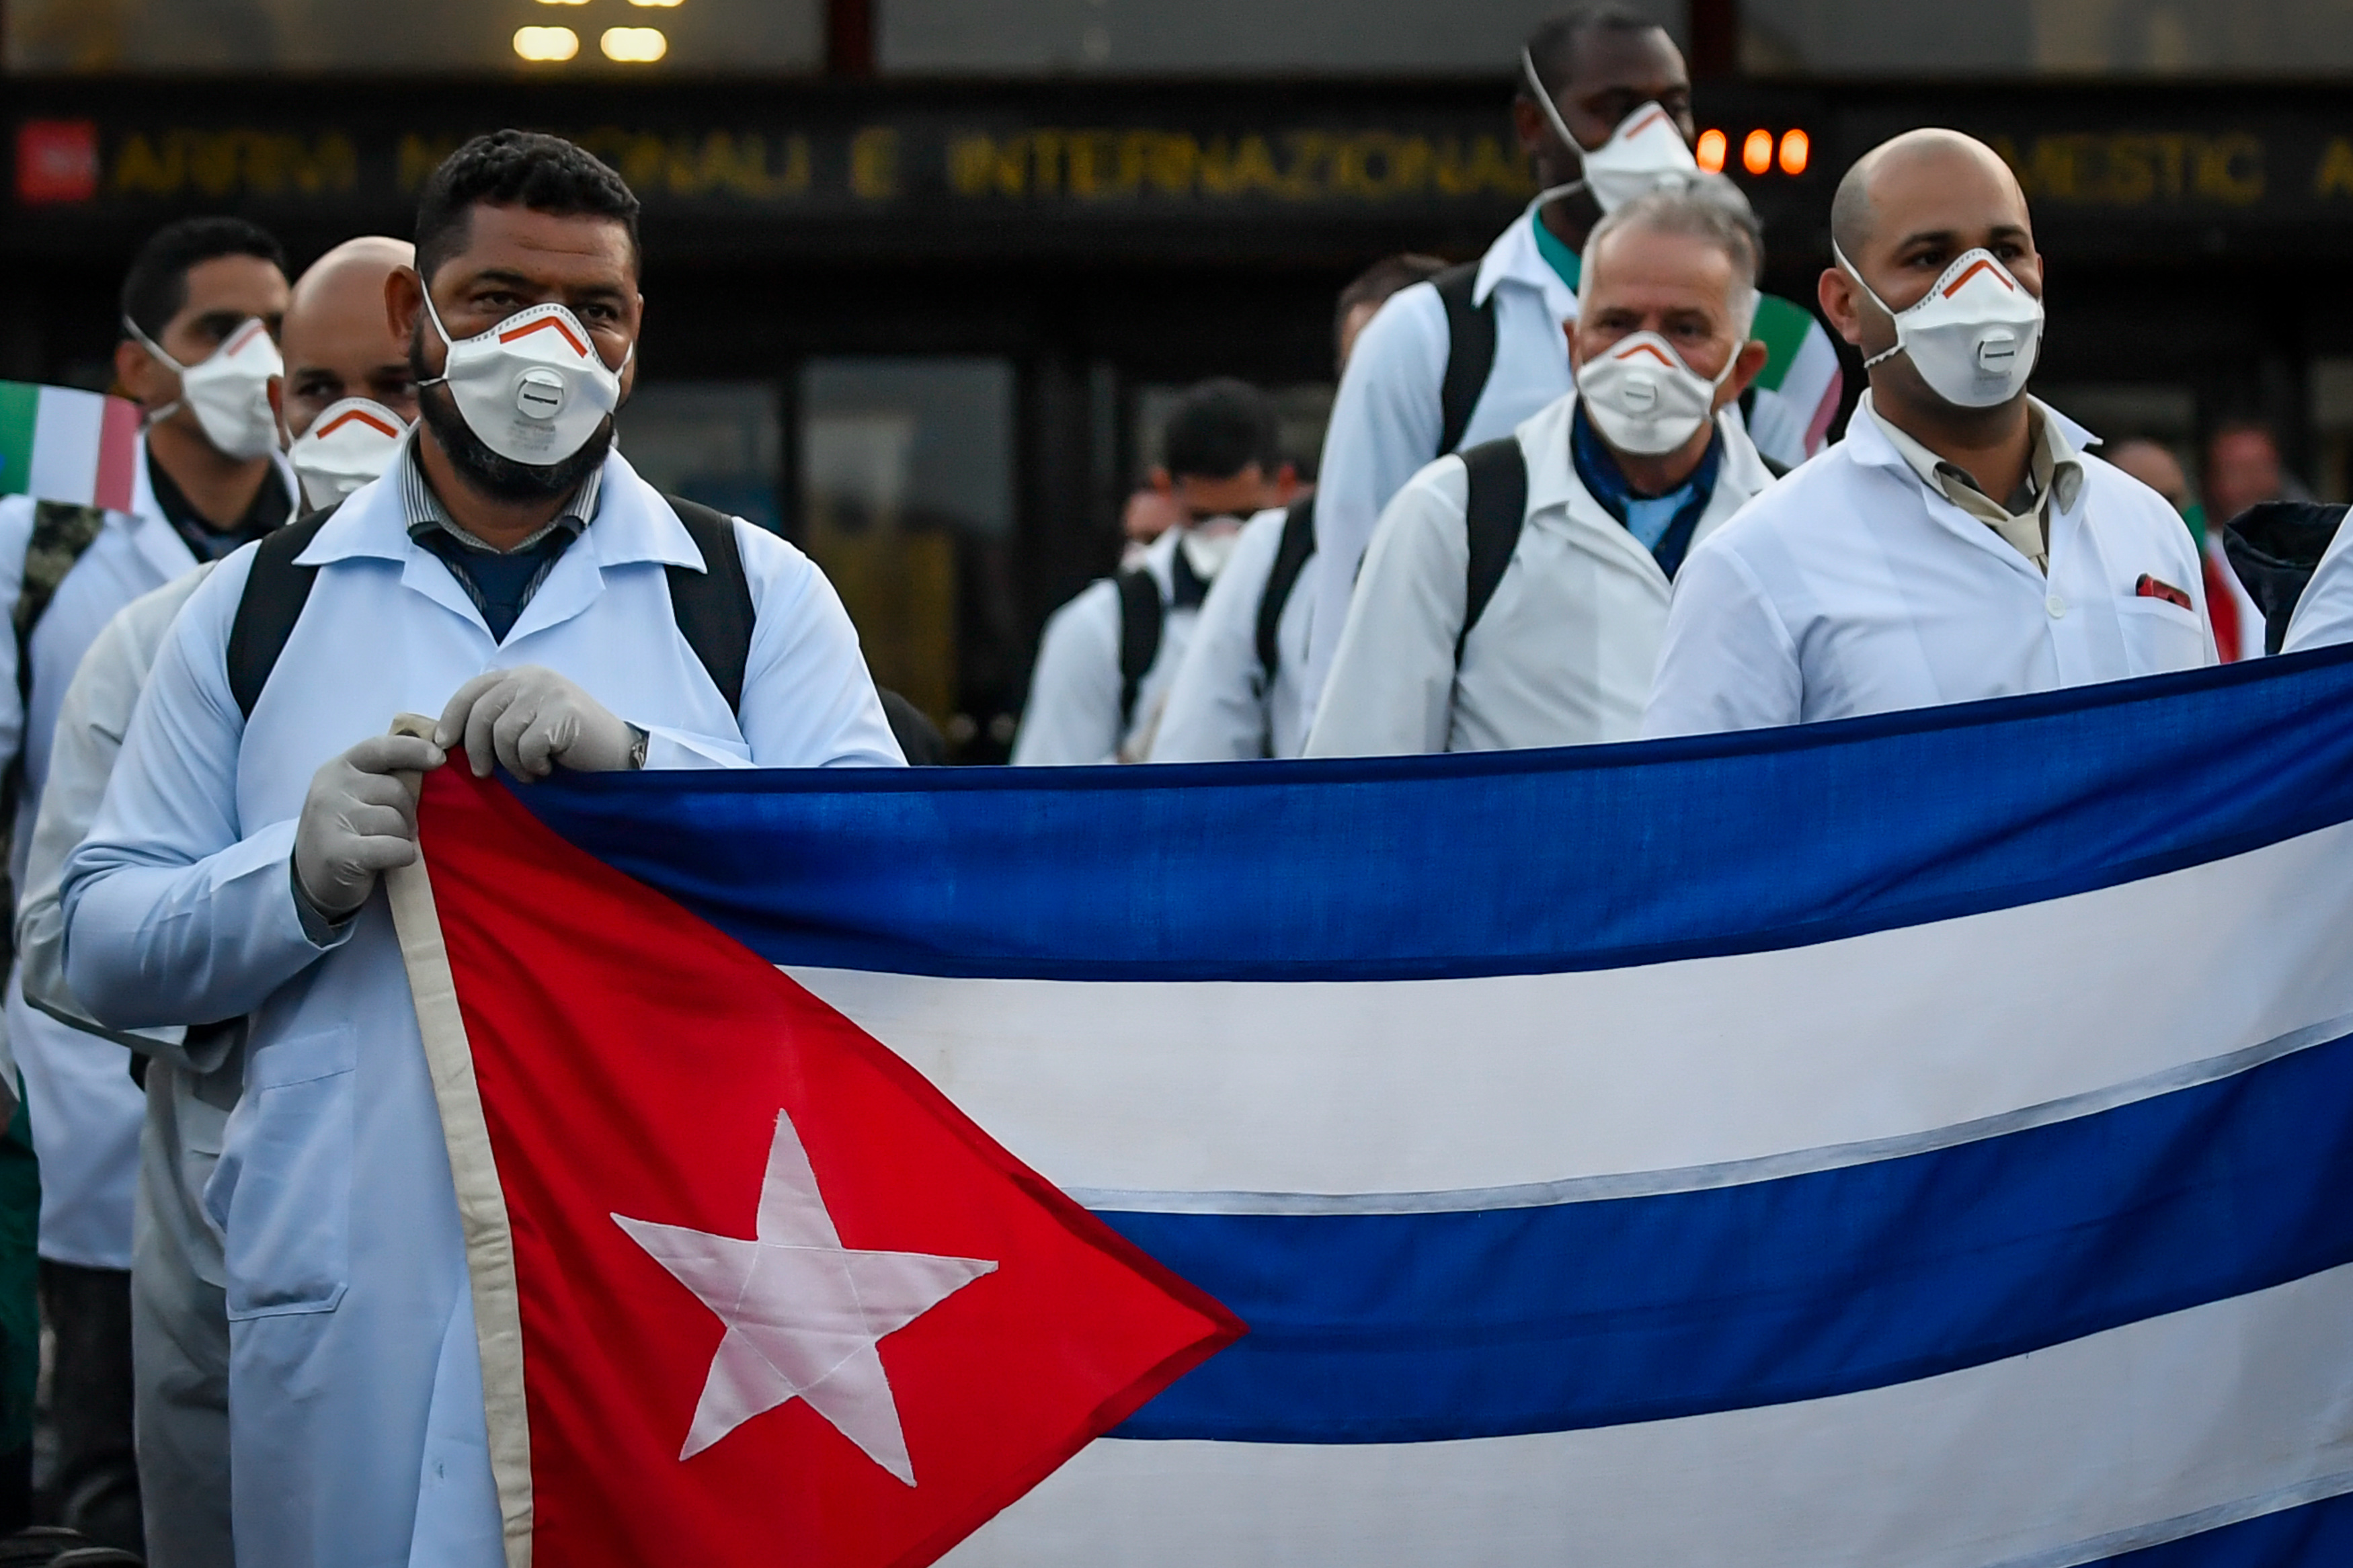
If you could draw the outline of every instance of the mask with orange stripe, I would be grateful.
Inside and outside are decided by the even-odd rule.
[[[448,349],[442,375],[419,382],[419,386],[447,384],[460,417],[491,451],[516,462],[543,468],[561,463],[581,450],[620,403],[620,370],[605,364],[586,330],[568,309],[553,301],[516,312],[480,334],[461,341],[449,338],[427,291],[424,300],[427,315]]]
[[[286,453],[301,481],[307,504],[313,509],[331,508],[384,473],[407,426],[399,415],[378,402],[364,397],[346,397],[323,408],[301,436],[291,438]]]
[[[1608,445],[1620,452],[1653,457],[1674,451],[1689,442],[1714,413],[1715,395],[1737,363],[1737,353],[1728,355],[1723,371],[1712,379],[1691,369],[1669,342],[1658,332],[1644,330],[1629,335],[1589,357],[1575,368],[1577,394],[1588,418]]]
[[[1988,249],[1973,248],[1955,259],[1919,301],[1901,311],[1894,310],[1874,292],[1834,244],[1834,259],[1873,302],[1892,319],[1897,335],[1894,345],[1865,361],[1865,371],[1899,353],[1907,355],[1929,388],[1949,404],[1963,407],[1989,407],[2007,403],[2022,392],[2035,365],[2044,318],[2043,306]]]

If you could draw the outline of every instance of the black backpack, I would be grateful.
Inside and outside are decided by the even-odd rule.
[[[1455,451],[1465,436],[1471,416],[1493,369],[1497,347],[1497,314],[1493,294],[1483,303],[1474,304],[1472,298],[1480,263],[1468,261],[1440,272],[1431,280],[1444,309],[1449,336],[1448,362],[1440,390],[1441,430],[1437,450],[1430,455],[1433,458]]]
[[[1256,647],[1266,685],[1271,688],[1280,664],[1278,634],[1281,618],[1304,567],[1315,550],[1314,521],[1314,499],[1313,494],[1288,508],[1277,550],[1259,606],[1256,626]]]
[[[671,564],[665,567],[676,625],[733,710],[739,710],[755,616],[748,582],[731,518],[717,510],[675,496],[665,496],[704,560],[706,572]],[[259,546],[234,617],[226,654],[228,684],[241,713],[248,720],[307,603],[318,569],[296,562],[333,512],[332,508],[311,513],[268,535]]]

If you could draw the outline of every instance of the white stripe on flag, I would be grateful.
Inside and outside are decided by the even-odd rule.
[[[1098,1440],[942,1561],[953,1568],[1170,1568],[1443,1563],[1458,1568],[1574,1563],[1582,1568],[1734,1563],[1767,1568],[2064,1568],[2353,1488],[2353,1267],[1955,1373],[1828,1399],[1588,1431],[1418,1445],[1314,1446]]]
[[[47,499],[90,504],[94,493],[106,400],[100,394],[44,385],[40,387],[26,493]]]
[[[906,1058],[1027,1163],[1099,1206],[1193,1207],[1166,1194],[1450,1193],[1715,1167],[1904,1139],[2088,1097],[2177,1088],[2181,1071],[2353,1015],[2353,932],[2334,907],[2353,875],[2353,825],[2343,825],[2232,858],[2069,898],[1797,949],[1581,973],[1397,983],[1090,983],[932,978],[795,967],[788,972]]]

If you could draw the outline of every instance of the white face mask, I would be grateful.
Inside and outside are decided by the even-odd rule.
[[[1688,442],[1713,416],[1715,395],[1737,362],[1737,353],[1727,356],[1724,371],[1712,380],[1691,370],[1662,335],[1646,331],[1628,336],[1586,360],[1576,372],[1578,396],[1588,416],[1605,441],[1615,449],[1634,455],[1656,456],[1674,451]]]
[[[1985,248],[1971,249],[1954,260],[1920,301],[1898,313],[1879,298],[1834,244],[1834,258],[1858,287],[1895,324],[1896,343],[1865,361],[1865,371],[1899,353],[1906,353],[1929,388],[1949,404],[1963,407],[1989,407],[2008,402],[2023,391],[2036,361],[2044,316],[2042,304]]]
[[[385,473],[406,427],[398,415],[377,402],[361,397],[346,397],[322,409],[301,437],[293,438],[288,449],[289,458],[300,478],[308,505],[314,509],[330,508]]]
[[[241,460],[260,457],[278,447],[278,421],[269,404],[268,384],[282,373],[282,359],[263,321],[250,318],[223,341],[212,354],[194,366],[184,366],[126,317],[123,325],[157,362],[179,374],[181,397],[147,416],[150,424],[167,418],[184,405],[192,410],[208,442],[224,456]]]
[[[1702,173],[1672,117],[1656,101],[1641,105],[1621,121],[1600,148],[1586,151],[1570,132],[1535,68],[1532,57],[1524,47],[1523,68],[1531,91],[1559,138],[1581,161],[1582,179],[1542,193],[1539,203],[1585,188],[1589,189],[1603,214],[1610,213],[1654,189],[1694,184]]]
[[[1229,557],[1239,540],[1241,524],[1240,518],[1216,518],[1193,524],[1185,531],[1180,545],[1195,574],[1204,582],[1213,582]]]
[[[550,302],[514,313],[486,331],[465,340],[450,340],[427,293],[424,300],[427,315],[448,349],[444,373],[418,385],[447,384],[464,424],[494,453],[520,463],[546,468],[577,454],[620,403],[620,371],[606,366],[585,326],[564,305]]]

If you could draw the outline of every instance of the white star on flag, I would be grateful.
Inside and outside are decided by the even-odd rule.
[[[754,1240],[611,1215],[617,1224],[720,1318],[727,1331],[714,1355],[680,1458],[691,1458],[754,1416],[800,1397],[878,1464],[910,1487],[916,1484],[896,1405],[877,1347],[880,1340],[915,1320],[954,1292],[999,1267],[995,1261],[922,1254],[845,1249],[818,1191],[812,1167],[788,1116],[780,1110],[761,1189]]]

